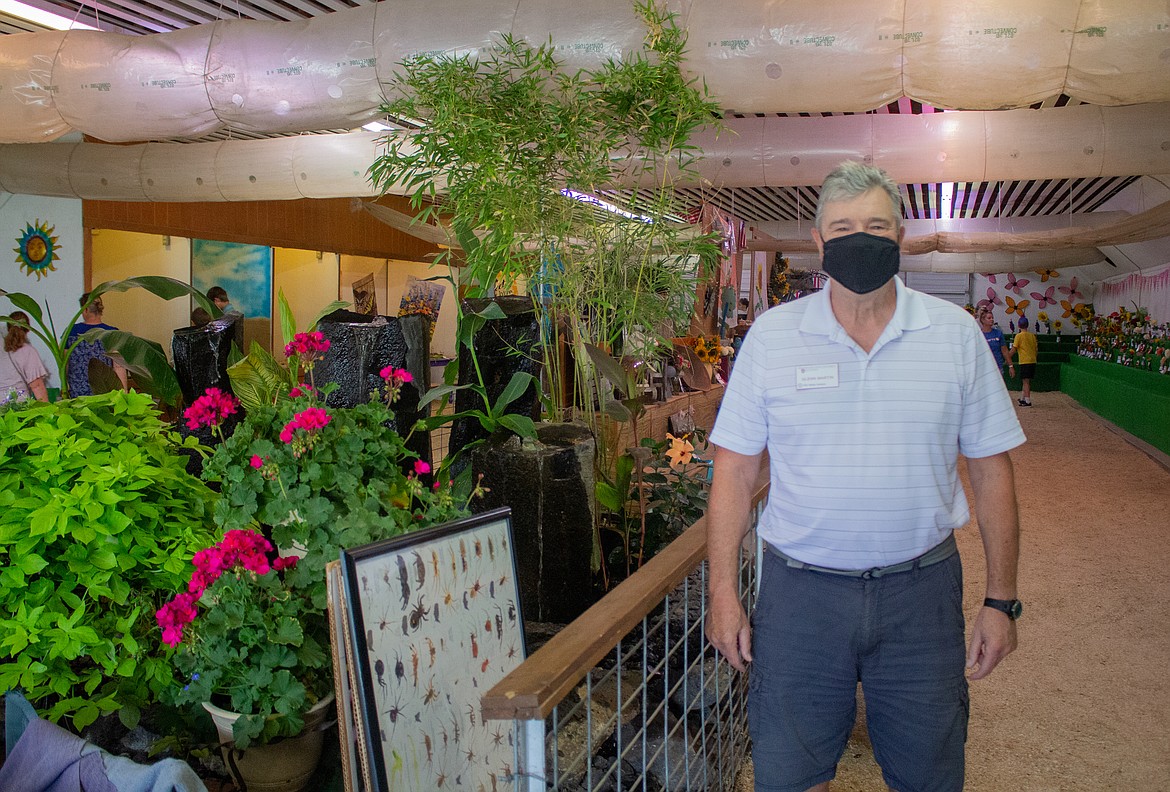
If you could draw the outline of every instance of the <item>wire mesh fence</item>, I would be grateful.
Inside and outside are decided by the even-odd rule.
[[[553,789],[568,792],[619,792],[623,790],[731,790],[750,748],[747,732],[747,675],[735,672],[706,640],[703,629],[707,608],[707,566],[704,559],[642,617],[551,711],[544,720],[515,720],[514,775],[505,780],[515,792]],[[740,558],[740,599],[749,613],[755,600],[759,553],[754,538]]]

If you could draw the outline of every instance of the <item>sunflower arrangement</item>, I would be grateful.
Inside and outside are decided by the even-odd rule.
[[[719,362],[721,355],[721,345],[718,338],[713,336],[709,337],[701,336],[697,336],[694,347],[696,354],[702,362],[710,364],[715,364]]]

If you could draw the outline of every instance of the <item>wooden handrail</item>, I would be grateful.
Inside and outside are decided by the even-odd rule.
[[[533,720],[546,718],[580,680],[671,591],[681,583],[706,556],[706,516],[685,530],[683,534],[554,637],[486,693],[481,700],[482,717],[486,720]],[[766,498],[768,485],[766,465],[754,490],[753,505]]]

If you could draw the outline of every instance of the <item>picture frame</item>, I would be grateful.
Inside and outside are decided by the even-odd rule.
[[[337,721],[342,770],[342,785],[344,792],[364,792],[370,788],[370,776],[368,756],[360,719],[356,717],[359,701],[357,694],[357,671],[352,661],[351,647],[353,643],[349,624],[348,611],[340,560],[326,563],[327,600],[331,649],[338,717]]]
[[[351,283],[351,289],[353,297],[353,310],[357,313],[361,314],[374,315],[378,313],[375,279],[372,272]]]
[[[501,787],[513,771],[515,737],[513,723],[482,720],[480,698],[526,658],[510,509],[503,508],[341,552],[341,563],[357,692],[356,730],[364,737],[371,792],[424,792],[448,786],[469,789]]]

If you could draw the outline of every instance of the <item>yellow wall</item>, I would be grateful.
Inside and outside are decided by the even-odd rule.
[[[280,350],[284,346],[276,297],[282,290],[294,314],[297,331],[305,330],[309,322],[330,302],[336,299],[340,263],[338,254],[283,248],[274,248],[273,290],[274,294],[272,331],[273,337],[272,350]]]
[[[190,283],[190,241],[184,238],[163,236],[102,229],[91,230],[92,258],[91,282],[95,285],[107,281],[145,275],[166,276]],[[170,354],[173,329],[189,326],[191,306],[189,299],[180,298],[165,301],[141,289],[133,289],[126,292],[106,294],[102,299],[105,307],[104,322],[158,343]]]

